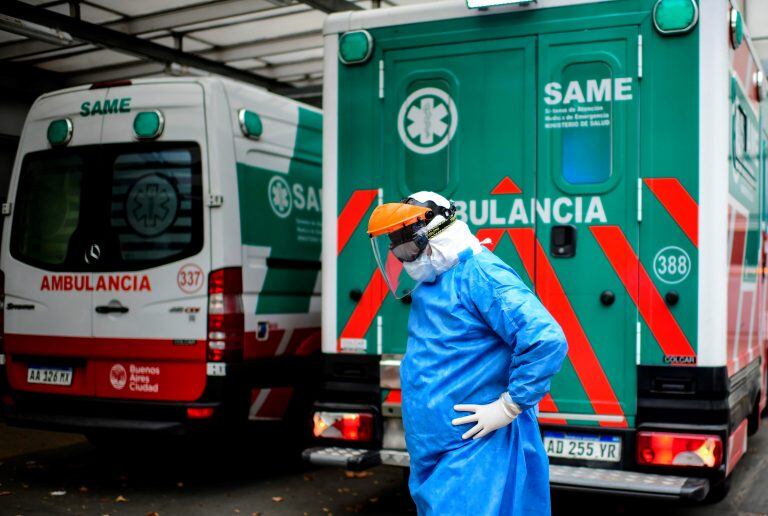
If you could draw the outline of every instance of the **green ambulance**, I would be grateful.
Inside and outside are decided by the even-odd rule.
[[[537,412],[549,461],[552,487],[689,499],[723,496],[729,476],[747,449],[747,435],[756,431],[766,402],[765,173],[766,145],[766,82],[738,9],[729,0],[545,0],[489,5],[451,1],[332,15],[325,24],[323,346],[326,379],[313,411],[317,447],[304,451],[311,462],[363,468],[378,464],[408,466],[402,426],[399,363],[406,349],[409,298],[394,300],[376,269],[365,228],[372,208],[420,190],[434,190],[455,201],[458,213],[485,245],[517,270],[563,327],[569,343],[569,355]]]

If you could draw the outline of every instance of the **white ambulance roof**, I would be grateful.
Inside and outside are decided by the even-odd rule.
[[[226,91],[235,90],[249,90],[249,96],[262,96],[266,99],[270,99],[274,97],[285,98],[273,93],[272,93],[261,87],[245,83],[222,77],[214,76],[170,77],[130,79],[131,84],[123,87],[129,87],[137,85],[165,84],[172,83],[195,83],[210,87],[218,83],[222,85]],[[61,89],[45,93],[40,96],[37,101],[51,97],[88,90],[92,88],[92,84],[86,84],[69,88]],[[313,106],[301,103],[302,106],[313,111],[321,111]],[[299,101],[291,100],[293,102],[300,103]],[[123,81],[111,81],[118,83]],[[105,89],[110,86],[104,86]]]
[[[375,9],[360,11],[347,11],[333,14],[328,17],[324,25],[324,34],[332,34],[345,32],[350,30],[365,29],[421,22],[433,21],[475,16],[485,16],[508,12],[525,11],[555,7],[605,2],[617,0],[543,0],[525,5],[505,5],[488,8],[487,10],[471,9],[467,7],[466,0],[447,0],[437,2],[382,9]]]

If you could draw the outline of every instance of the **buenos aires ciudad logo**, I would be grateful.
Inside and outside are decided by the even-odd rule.
[[[458,123],[458,114],[455,104],[447,92],[435,87],[425,87],[412,92],[401,105],[398,116],[398,133],[404,145],[410,150],[419,154],[432,154],[444,148],[454,136]]]

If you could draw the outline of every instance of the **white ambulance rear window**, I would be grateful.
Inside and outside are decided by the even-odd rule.
[[[137,270],[183,259],[200,251],[203,243],[201,166],[199,149],[196,144],[154,142],[75,147],[30,153],[24,158],[15,204],[11,240],[11,255],[22,261],[45,269],[78,271]],[[97,259],[85,256],[94,246],[98,247]]]

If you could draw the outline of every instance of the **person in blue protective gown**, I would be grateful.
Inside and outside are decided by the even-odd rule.
[[[561,328],[513,269],[480,244],[464,223],[455,219],[455,210],[446,198],[430,192],[418,192],[402,202],[431,209],[432,216],[421,221],[422,229],[392,237],[389,246],[419,287],[412,290],[406,354],[401,364],[402,414],[411,467],[409,488],[420,515],[537,515],[550,513],[548,461],[538,427],[536,405],[549,390],[551,377],[559,370],[568,348]],[[397,248],[411,235],[415,246]],[[419,230],[426,239],[418,239]]]

